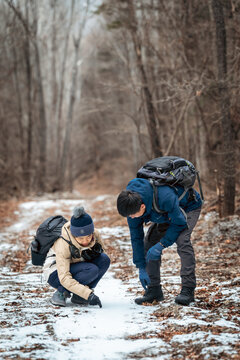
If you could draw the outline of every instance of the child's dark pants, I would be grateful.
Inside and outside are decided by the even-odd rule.
[[[181,270],[180,274],[182,281],[182,286],[194,288],[196,287],[195,266],[195,257],[193,248],[190,240],[191,234],[196,224],[200,214],[201,209],[197,209],[187,213],[187,217],[188,229],[185,229],[179,236],[176,242],[177,246],[177,251],[181,261]],[[169,224],[155,224],[151,225],[146,235],[144,242],[145,253],[147,253],[148,249],[157,243],[165,235],[168,225]],[[160,261],[149,261],[146,268],[150,278],[150,286],[159,286],[160,282],[160,274],[161,258]]]
[[[82,262],[74,263],[70,265],[70,271],[73,278],[83,285],[87,285],[90,288],[94,288],[105,273],[109,267],[110,263],[109,258],[104,252],[95,259],[90,262]],[[62,286],[59,280],[58,275],[56,269],[49,277],[48,282],[52,287],[57,289],[58,291],[62,293],[65,291],[70,292]]]

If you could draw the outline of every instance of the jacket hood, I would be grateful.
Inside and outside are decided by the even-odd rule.
[[[146,213],[150,213],[151,209],[152,209],[153,193],[153,189],[151,185],[148,180],[140,178],[135,178],[129,182],[126,189],[131,191],[136,192],[141,196],[142,200],[146,207]]]

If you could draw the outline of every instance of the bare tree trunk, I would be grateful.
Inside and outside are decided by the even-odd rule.
[[[31,66],[30,43],[29,34],[30,33],[26,32],[25,39],[24,53],[25,57],[26,68],[27,90],[27,111],[28,115],[27,136],[27,146],[26,169],[26,182],[27,190],[31,189],[30,188],[31,178],[31,168],[32,146],[32,126],[33,128],[32,119],[32,94],[31,96],[32,90],[32,71]],[[26,0],[25,3],[26,18],[27,24],[29,23],[28,2],[28,0]]]
[[[17,105],[18,107],[17,116],[19,131],[20,138],[21,156],[22,170],[24,173],[25,167],[25,157],[24,152],[25,154],[24,147],[24,139],[23,118],[23,111],[22,100],[22,96],[19,85],[20,84],[19,75],[18,65],[17,50],[16,43],[14,40],[12,48],[12,51],[14,62],[13,76],[14,76],[15,89],[17,96]]]
[[[64,46],[63,56],[61,69],[60,74],[60,81],[59,94],[57,108],[57,157],[56,162],[57,166],[56,170],[58,174],[59,172],[60,166],[60,162],[61,156],[60,158],[61,150],[61,142],[62,144],[61,138],[62,108],[64,89],[64,80],[66,65],[67,56],[68,52],[69,37],[72,24],[74,7],[75,3],[75,0],[72,0],[71,5],[71,13],[69,23],[66,34]]]
[[[24,18],[19,8],[15,7],[11,0],[5,0],[5,1],[20,21],[25,31],[26,37],[24,48],[24,52],[26,68],[27,90],[27,96],[28,114],[27,137],[27,145],[26,168],[25,166],[26,172],[25,176],[26,180],[26,186],[29,190],[30,180],[30,176],[32,149],[32,125],[33,127],[32,118],[32,102],[31,98],[32,86],[32,76],[30,56],[30,43],[33,42],[34,46],[36,39],[33,38],[30,30],[29,21],[29,11],[28,13],[29,4],[33,5],[29,0],[25,0],[25,4],[26,18]]]
[[[46,190],[45,189],[46,173],[46,145],[47,127],[45,109],[44,94],[42,81],[41,68],[39,50],[38,45],[36,42],[35,46],[37,74],[37,80],[39,96],[39,109],[40,129],[39,133],[40,145],[40,155],[39,176],[39,189],[42,191]]]
[[[39,148],[40,152],[38,172],[38,185],[40,191],[45,191],[46,173],[46,155],[47,133],[47,126],[45,109],[44,92],[43,84],[42,79],[42,74],[40,58],[39,48],[37,36],[38,22],[38,12],[37,3],[31,3],[33,14],[33,19],[34,17],[33,23],[34,41],[35,57],[36,61],[37,81],[39,100],[39,118],[40,122],[39,131]]]
[[[56,22],[57,0],[51,0],[50,4],[51,6],[52,13],[51,34],[51,99],[50,118],[51,120],[49,124],[49,133],[51,141],[50,150],[54,157],[55,159],[56,157],[56,146],[55,142],[53,142],[55,135],[56,123],[55,125],[54,119],[56,119],[57,99],[58,93],[58,89],[56,69],[56,59],[57,53],[56,55],[57,47],[57,35]]]
[[[88,4],[87,6],[85,16],[79,28],[79,31],[77,39],[74,38],[75,56],[73,65],[72,76],[69,107],[67,118],[65,138],[64,139],[63,149],[60,166],[59,172],[59,176],[60,186],[62,189],[66,184],[66,176],[67,166],[71,144],[70,145],[73,119],[74,108],[77,85],[78,72],[79,50],[83,31],[86,21],[88,9]]]
[[[72,78],[70,96],[70,100],[67,118],[66,131],[64,141],[62,157],[61,156],[60,174],[59,178],[61,182],[61,184],[60,185],[64,186],[65,184],[65,178],[67,162],[70,146],[70,139],[72,127],[73,117],[73,113],[75,101],[76,86],[77,80],[78,68],[77,64],[78,60],[79,49],[80,37],[77,38],[79,39],[74,40],[75,52],[75,56],[73,68],[72,73]]]
[[[212,0],[212,7],[216,30],[216,51],[218,71],[218,87],[221,110],[221,121],[223,133],[223,150],[222,171],[224,182],[224,191],[223,216],[234,214],[235,206],[235,165],[236,167],[235,158],[235,147],[234,130],[230,112],[230,100],[228,88],[227,69],[227,42],[225,24],[222,3],[218,0]]]
[[[141,45],[137,32],[137,22],[133,0],[128,0],[130,13],[130,21],[131,25],[130,28],[131,34],[133,41],[135,53],[137,60],[137,67],[141,77],[142,84],[142,88],[144,95],[145,99],[145,103],[148,116],[147,126],[149,134],[152,151],[153,156],[157,157],[162,156],[162,152],[159,140],[157,129],[157,123],[155,115],[155,110],[153,105],[153,101],[151,92],[149,88],[147,76],[145,70],[143,63]]]

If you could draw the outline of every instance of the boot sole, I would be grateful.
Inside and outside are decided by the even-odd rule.
[[[155,302],[159,302],[164,300],[164,298],[159,298],[161,299],[155,299],[147,301],[149,300],[147,300],[139,302],[138,303],[136,298],[135,301],[135,303],[139,305],[142,305],[144,303],[148,303],[152,304],[155,300]]]
[[[57,306],[66,307],[66,304],[60,304],[55,302],[51,300],[50,299],[50,303],[53,305]]]
[[[187,306],[194,302],[196,300],[192,299],[191,301],[189,301],[184,302],[184,301],[181,302],[175,299],[175,303],[179,305]]]
[[[88,302],[76,302],[71,300],[71,303],[79,305],[88,305]]]

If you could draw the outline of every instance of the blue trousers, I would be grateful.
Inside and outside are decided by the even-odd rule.
[[[109,267],[110,263],[109,257],[105,253],[101,253],[97,258],[90,262],[82,262],[74,263],[70,265],[70,272],[73,278],[81,284],[86,285],[90,288],[95,288],[100,279],[101,279]],[[61,293],[65,292],[70,293],[69,290],[65,289],[61,284],[59,280],[57,271],[56,269],[49,277],[48,281],[49,285],[56,289]]]

